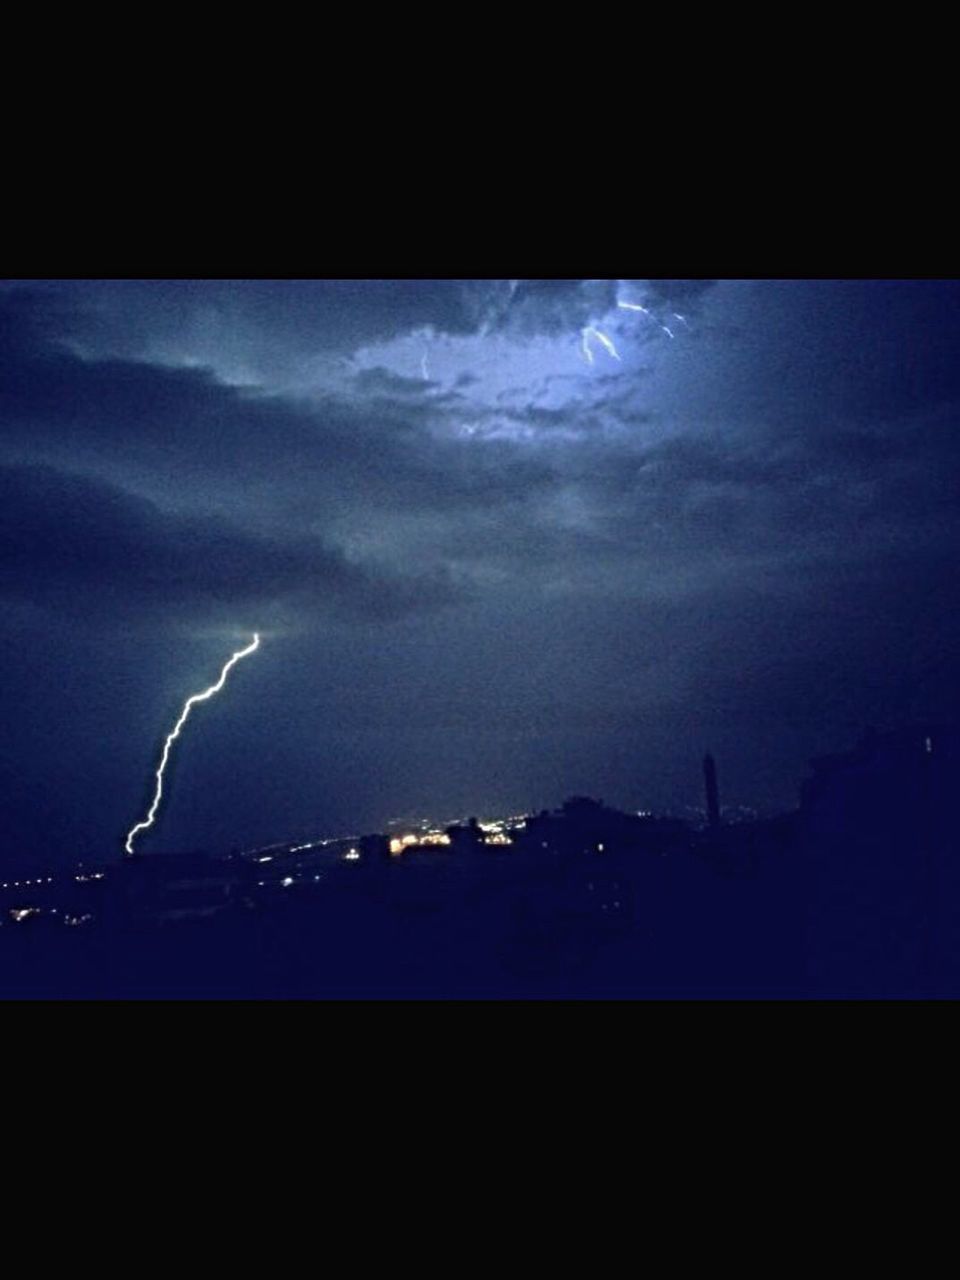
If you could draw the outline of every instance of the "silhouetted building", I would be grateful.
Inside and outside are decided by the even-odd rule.
[[[665,853],[686,847],[689,834],[686,824],[679,819],[624,813],[588,797],[576,796],[565,801],[560,810],[552,812],[545,810],[527,819],[524,829],[515,835],[516,849],[564,855],[613,855],[627,853]]]
[[[960,866],[957,858],[958,828],[954,805],[960,778],[960,735],[955,726],[920,724],[886,732],[868,731],[853,750],[811,760],[812,775],[802,784],[800,817],[801,831],[815,880],[810,945],[817,978],[835,984],[842,979],[851,989],[898,991],[954,980],[960,970]]]
[[[960,768],[960,734],[954,726],[921,724],[883,733],[868,729],[852,751],[814,758],[810,763],[813,773],[801,786],[801,810],[807,827],[819,840],[845,843],[867,832],[873,842],[885,845],[899,839],[914,844],[919,832],[941,839],[947,831],[952,837],[956,824],[953,808]]]
[[[707,753],[704,758],[703,765],[705,781],[708,817],[710,828],[717,828],[720,824],[720,814],[716,766],[714,759],[711,754]]]
[[[357,844],[362,857],[368,859],[386,859],[390,857],[390,841],[386,836],[379,834],[370,834],[362,837]]]
[[[454,824],[446,828],[445,834],[450,842],[449,847],[453,853],[471,853],[480,849],[483,844],[483,833],[476,817],[471,817],[466,825]]]

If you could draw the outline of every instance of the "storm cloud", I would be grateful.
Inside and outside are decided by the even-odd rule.
[[[843,746],[862,724],[958,712],[960,489],[960,294],[954,282],[631,280],[10,282],[0,292],[0,596],[15,665],[29,650],[49,655],[41,675],[26,676],[7,694],[45,707],[51,672],[83,646],[91,699],[124,657],[123,637],[149,632],[148,670],[128,669],[124,695],[131,751],[142,720],[167,713],[146,700],[153,682],[179,696],[182,644],[204,673],[221,652],[206,637],[259,629],[272,634],[259,657],[262,705],[279,707],[269,738],[301,795],[312,777],[333,777],[368,826],[384,820],[402,787],[423,787],[410,801],[442,811],[551,802],[556,790],[593,789],[612,802],[682,806],[698,796],[698,753],[712,745],[733,799],[788,804],[810,753]],[[580,331],[604,323],[620,355],[583,360]],[[372,734],[371,745],[355,782],[336,771],[357,745],[351,734]],[[283,830],[308,828],[318,810],[294,798]],[[28,791],[49,765],[24,759]],[[477,799],[463,794],[472,769]]]
[[[115,627],[145,619],[155,625],[157,613],[233,622],[251,619],[250,629],[275,615],[281,618],[298,608],[359,617],[388,619],[408,610],[436,607],[458,599],[458,593],[444,575],[399,576],[349,562],[343,554],[315,537],[271,538],[250,533],[215,518],[164,513],[152,503],[102,482],[40,466],[0,467],[0,593],[65,611],[77,619],[99,613]]]

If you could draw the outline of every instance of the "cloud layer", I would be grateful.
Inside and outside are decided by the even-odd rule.
[[[66,282],[0,289],[0,614],[51,645],[51,665],[88,642],[91,690],[120,658],[122,633],[143,624],[164,654],[180,635],[258,629],[289,639],[288,663],[268,693],[283,708],[309,701],[316,723],[385,734],[369,794],[403,766],[387,746],[413,725],[459,735],[464,776],[475,735],[505,735],[486,751],[477,786],[502,797],[506,774],[542,789],[547,759],[563,760],[571,788],[606,787],[607,799],[625,798],[647,760],[650,786],[665,798],[706,739],[724,754],[725,779],[745,792],[777,762],[780,797],[795,786],[806,753],[843,744],[863,723],[958,711],[959,595],[954,567],[960,532],[960,298],[953,283],[633,281]],[[583,362],[578,335],[585,324],[606,324],[622,357]],[[315,736],[281,717],[277,745],[299,761],[317,750]],[[618,297],[646,307],[651,317],[617,309]],[[659,328],[677,313],[685,319],[671,339]],[[49,673],[31,693],[42,708]]]

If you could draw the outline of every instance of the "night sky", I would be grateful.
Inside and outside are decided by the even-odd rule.
[[[7,281],[0,288],[0,792],[3,858],[10,866],[119,856],[125,831],[143,814],[159,749],[186,697],[212,683],[228,655],[260,631],[262,647],[234,670],[223,694],[195,711],[176,749],[157,826],[142,839],[142,852],[244,846],[300,836],[370,832],[401,816],[491,816],[551,806],[578,792],[633,811],[701,805],[701,755],[716,755],[724,803],[774,811],[794,805],[809,756],[850,747],[865,727],[957,717],[960,658],[960,284],[953,281],[411,281]]]

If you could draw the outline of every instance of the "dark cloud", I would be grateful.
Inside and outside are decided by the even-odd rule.
[[[151,344],[177,340],[198,353],[228,350],[236,357],[258,361],[257,351],[283,361],[321,351],[340,353],[427,327],[454,334],[475,332],[483,323],[499,291],[507,289],[506,281],[402,280],[140,280],[40,282],[29,286],[30,292],[45,299],[48,328],[118,356],[137,357]]]
[[[616,301],[616,281],[557,280],[519,280],[507,305],[503,306],[496,328],[521,335],[575,333],[613,308]]]
[[[353,562],[318,538],[293,537],[283,540],[254,535],[215,519],[171,514],[102,482],[40,466],[0,467],[0,593],[64,611],[75,617],[103,614],[128,625],[146,614],[154,622],[156,613],[173,612],[180,622],[216,619],[255,627],[282,615],[285,608],[385,620],[405,612],[446,605],[459,597],[449,580],[438,574],[396,576]]]
[[[362,369],[354,378],[354,387],[359,394],[383,397],[401,397],[405,399],[422,399],[429,391],[425,385],[426,379],[406,377],[380,367]]]
[[[553,335],[579,332],[585,326],[596,323],[616,308],[620,282],[612,280],[523,280],[514,282],[507,300],[502,299],[495,328],[519,335]],[[693,316],[700,302],[716,282],[711,280],[649,280],[645,281],[624,281],[629,297],[635,297],[656,313],[682,306]]]
[[[347,392],[302,399],[224,386],[209,371],[159,368],[137,360],[83,360],[45,340],[23,304],[8,310],[0,401],[7,446],[70,469],[82,458],[104,476],[150,494],[152,485],[175,486],[184,501],[253,521],[261,537],[320,536],[347,521],[363,545],[374,532],[395,570],[410,556],[426,556],[430,571],[484,564],[523,577],[531,566],[552,563],[564,578],[574,571],[608,585],[629,565],[628,583],[671,580],[684,592],[717,572],[773,572],[777,564],[819,564],[828,558],[868,557],[905,536],[933,541],[949,532],[957,457],[956,433],[928,420],[822,423],[679,432],[646,444],[647,426],[657,436],[655,415],[631,409],[624,392],[591,403],[487,410],[468,406],[457,390],[432,394],[422,381],[375,368],[360,372]],[[518,284],[513,302],[542,309],[543,324],[583,302],[583,281]],[[695,287],[702,295],[710,282],[655,282],[665,298]],[[480,434],[461,434],[463,420]]]
[[[281,380],[301,364],[316,357],[345,355],[363,347],[425,330],[459,337],[499,329],[525,334],[552,333],[584,324],[613,305],[616,283],[609,281],[446,280],[158,281],[63,282],[20,289],[42,302],[44,332],[103,357],[169,361],[178,357],[223,368],[242,369],[262,381]]]
[[[573,279],[447,280],[143,281],[41,282],[15,291],[39,301],[43,332],[98,356],[171,362],[181,360],[244,372],[258,382],[282,381],[300,366],[316,358],[344,356],[361,348],[425,330],[458,337],[498,331],[520,337],[574,333],[616,308],[618,281]],[[653,308],[695,307],[715,282],[694,280],[624,281]]]
[[[349,395],[328,393],[305,399],[225,386],[209,370],[169,369],[134,360],[86,360],[47,341],[22,308],[7,307],[6,348],[0,368],[0,415],[4,422],[3,445],[11,461],[41,460],[73,471],[81,464],[104,478],[151,493],[175,491],[179,500],[264,523],[292,520],[322,529],[346,513],[368,512],[368,524],[389,522],[392,513],[422,511],[431,518],[454,509],[525,502],[531,492],[550,484],[551,466],[501,439],[471,438],[459,432],[462,421],[484,422],[483,413],[467,408],[457,392],[428,395],[422,382],[379,369],[364,370],[353,379]]]
[[[714,280],[685,280],[652,279],[644,281],[630,282],[642,289],[653,301],[664,305],[682,305],[688,307],[697,303],[718,283]]]

